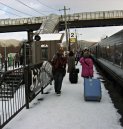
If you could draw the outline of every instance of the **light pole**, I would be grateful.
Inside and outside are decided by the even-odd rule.
[[[82,46],[82,34],[80,34],[80,50]]]
[[[6,45],[4,48],[5,57],[4,55],[5,59],[5,71],[7,71],[7,56]]]
[[[76,34],[78,34],[75,28],[75,36],[76,42],[75,40],[76,45],[75,43],[75,48],[77,51],[78,47],[78,35]]]
[[[67,43],[68,51],[72,50],[71,49],[71,48],[70,44],[71,46],[70,41],[70,31],[69,22],[69,18],[67,24],[67,29],[68,37],[65,38],[68,38],[68,45]]]
[[[65,23],[65,27],[66,39],[67,50],[69,50],[69,45],[68,36],[68,32],[67,23],[66,14],[66,10],[69,10],[71,9],[69,8],[70,9],[66,9],[66,6],[63,7],[65,8],[58,11],[64,10],[64,15]]]

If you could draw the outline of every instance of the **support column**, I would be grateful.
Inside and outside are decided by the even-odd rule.
[[[7,63],[8,56],[7,55],[6,46],[4,49],[5,57],[4,55],[5,59],[5,71],[7,71],[7,65],[8,61]]]
[[[27,51],[26,55],[26,59],[29,64],[32,63],[32,54],[31,50],[33,39],[33,30],[28,30],[27,32],[28,36],[27,34],[28,38],[27,44],[28,43],[26,46],[26,53]]]
[[[121,56],[122,54],[121,59],[121,67],[123,70],[123,49],[122,49],[121,53],[122,52]],[[122,48],[123,48],[123,44],[122,43]]]
[[[28,42],[32,42],[33,40],[33,30],[29,30],[28,32],[27,30],[28,36]]]

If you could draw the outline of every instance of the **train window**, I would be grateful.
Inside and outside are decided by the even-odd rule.
[[[109,44],[106,48],[106,56],[107,54],[106,58],[109,60],[111,60],[110,56],[111,57],[110,47]]]
[[[101,53],[102,51],[101,55],[102,53],[102,58],[104,58],[105,59],[107,55],[106,52],[106,47],[102,47]]]
[[[123,39],[122,34],[123,36],[123,30],[118,33],[116,33],[116,34],[101,40],[100,44],[99,42],[100,46],[100,47],[97,54],[99,53],[99,57],[100,57],[112,62],[114,64],[115,64],[120,67],[123,68]],[[112,16],[112,13],[111,15],[108,13],[107,12],[106,17],[108,17]]]
[[[110,61],[114,63],[114,46],[110,46]]]
[[[115,46],[115,50],[114,54],[115,52],[115,58],[114,56],[115,60],[115,64],[119,65],[120,66],[121,66],[122,58],[122,44],[118,45]]]

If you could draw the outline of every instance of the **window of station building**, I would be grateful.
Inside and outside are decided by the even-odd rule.
[[[41,58],[47,60],[48,60],[48,45],[41,45]]]

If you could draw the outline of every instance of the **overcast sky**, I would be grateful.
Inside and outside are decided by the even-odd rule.
[[[123,0],[44,0],[4,0],[0,0],[0,19],[11,18],[17,18],[30,17],[45,16],[50,14],[53,13],[60,15],[64,13],[63,10],[59,12],[59,8],[60,10],[64,8],[65,5],[67,9],[71,8],[69,9],[71,10],[67,10],[67,14],[71,13],[90,12],[98,11],[123,10]],[[122,29],[123,29],[123,26],[117,27],[119,26],[115,27],[107,27],[89,28],[85,28],[77,29],[78,37],[80,39],[91,41],[98,41],[103,37],[106,35],[110,36],[111,35]],[[3,39],[14,38],[22,40],[27,38],[27,33],[3,33],[5,34],[0,34],[0,39]],[[76,29],[72,30],[70,31],[76,31],[74,30]]]

